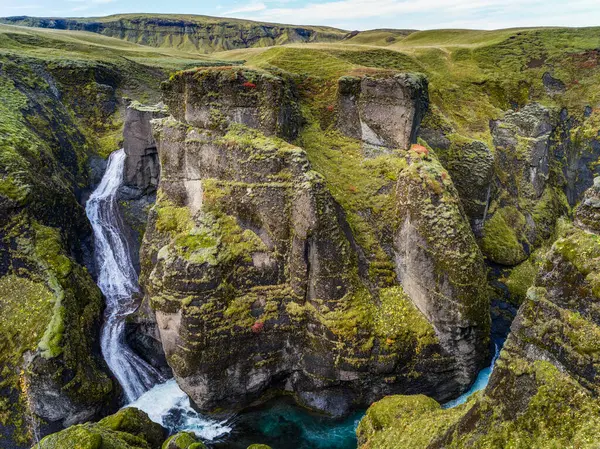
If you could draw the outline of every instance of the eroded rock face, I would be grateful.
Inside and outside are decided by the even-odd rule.
[[[482,255],[471,232],[457,193],[447,173],[436,160],[426,154],[411,151],[408,168],[402,171],[398,183],[398,215],[400,226],[394,238],[397,275],[405,291],[419,309],[433,325],[443,347],[456,356],[457,368],[462,374],[456,379],[466,388],[486,360],[489,331],[489,302],[486,291],[487,287],[486,273]]]
[[[295,90],[292,84],[284,82],[281,78],[246,70],[232,70],[227,68],[211,70],[194,70],[183,72],[163,86],[164,100],[174,118],[179,121],[200,128],[215,130],[223,130],[231,123],[239,123],[262,131],[265,135],[293,139],[297,134],[301,121]]]
[[[333,199],[322,176],[312,170],[303,150],[271,135],[293,136],[301,121],[290,81],[261,73],[230,69],[185,72],[176,76],[164,90],[174,117],[153,121],[162,171],[157,202],[152,210],[142,250],[142,282],[146,292],[146,303],[154,310],[162,344],[178,382],[202,411],[242,408],[276,390],[289,390],[304,405],[337,415],[393,392],[425,392],[441,399],[449,398],[466,387],[485,357],[489,316],[485,292],[478,288],[484,276],[483,261],[472,239],[448,238],[446,227],[469,230],[449,176],[433,158],[420,159],[419,152],[397,154],[406,168],[398,178],[398,231],[396,237],[400,281],[406,283],[404,292],[398,280],[380,287],[373,284],[365,267],[365,257],[354,236],[343,209]],[[413,177],[431,172],[419,196],[424,203],[449,202],[435,211],[447,214],[443,224],[429,215],[413,210],[409,191]],[[431,292],[412,287],[408,280],[415,270],[433,270],[435,288]],[[464,253],[461,269],[445,274],[436,271],[447,255]],[[411,253],[410,248],[418,238],[429,243],[434,251],[428,255]],[[480,314],[467,314],[481,306]]]
[[[13,55],[10,61],[2,60],[0,74],[4,100],[0,109],[4,132],[0,133],[0,313],[0,381],[2,388],[0,431],[4,445],[24,445],[30,441],[28,418],[37,416],[54,428],[89,419],[111,408],[111,402],[118,394],[100,354],[99,337],[103,307],[102,296],[85,265],[91,252],[91,228],[80,203],[82,186],[89,185],[90,179],[86,171],[88,141],[84,121],[88,120],[85,98],[93,93],[101,122],[113,109],[114,89],[101,85],[90,75],[94,73],[106,83],[111,73],[93,64],[83,67],[70,61],[53,68],[45,66],[42,62]],[[14,64],[14,70],[6,71],[7,64]],[[46,425],[42,425],[38,432],[47,432]],[[21,83],[26,78],[31,82]]]
[[[56,18],[50,19],[27,17],[13,17],[1,19],[4,23],[44,28],[77,30],[97,33],[129,41],[138,44],[161,47],[172,47],[194,52],[209,53],[239,48],[260,47],[308,42],[335,42],[343,39],[348,33],[333,28],[292,26],[204,17],[183,19],[174,17],[149,17],[132,14],[123,16],[120,20],[84,19],[66,19]]]
[[[150,122],[153,119],[160,118],[166,116],[166,109],[161,105],[145,106],[133,101],[127,108],[124,126],[124,149],[127,156],[124,177],[124,185],[130,188],[137,189],[142,194],[154,193],[157,189],[159,177],[159,169],[158,156]]]
[[[594,180],[594,186],[587,190],[582,200],[577,209],[575,220],[576,224],[581,228],[597,234],[600,233],[600,177],[596,177]]]
[[[343,77],[339,79],[338,94],[338,103],[339,111],[337,127],[344,134],[350,137],[361,140],[369,147],[380,148],[391,148],[408,149],[411,143],[415,143],[421,120],[427,109],[428,104],[427,81],[425,77],[409,74],[400,74],[393,77],[378,79],[367,77],[360,78],[352,77]]]
[[[487,386],[482,395],[455,409],[442,410],[438,403],[422,397],[415,406],[415,397],[399,397],[389,398],[372,406],[358,431],[361,448],[458,448],[529,447],[543,448],[564,447],[574,444],[588,449],[598,445],[600,402],[598,398],[600,383],[596,368],[600,355],[600,317],[598,305],[600,300],[599,239],[595,229],[585,225],[591,210],[584,200],[577,213],[576,226],[568,225],[548,253],[535,281],[518,313]],[[598,194],[593,188],[585,194],[588,200]]]
[[[491,123],[491,129],[497,157],[496,166],[496,184],[483,232],[481,243],[482,249],[490,261],[503,265],[513,266],[523,262],[529,255],[534,247],[538,246],[551,235],[557,218],[567,212],[568,207],[565,195],[560,187],[562,181],[552,176],[551,168],[558,170],[558,162],[553,154],[554,142],[559,118],[557,113],[537,104],[530,104],[518,111],[509,111],[502,120]]]
[[[487,214],[490,199],[492,195],[492,187],[494,179],[494,171],[495,157],[486,144],[480,141],[463,139],[453,141],[443,142],[442,138],[429,131],[425,133],[427,142],[435,145],[436,151],[443,165],[449,172],[459,195],[465,212],[470,219],[472,230],[481,238],[481,233]]]

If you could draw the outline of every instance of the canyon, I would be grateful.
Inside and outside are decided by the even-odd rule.
[[[5,337],[1,347],[0,447],[99,448],[277,448],[281,441],[265,432],[236,436],[236,424],[248,430],[252,419],[271,419],[276,410],[307,409],[302,419],[287,410],[282,422],[318,422],[346,433],[342,443],[296,435],[291,447],[433,448],[594,447],[598,442],[597,360],[599,356],[597,307],[600,126],[598,119],[599,40],[595,29],[524,29],[489,32],[376,30],[357,33],[321,27],[300,27],[206,18],[144,15],[111,17],[97,20],[10,18],[0,20],[0,113],[0,330]],[[470,389],[480,373],[484,388],[457,403],[451,402]]]

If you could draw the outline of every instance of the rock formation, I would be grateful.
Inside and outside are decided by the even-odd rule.
[[[165,87],[165,101],[174,117],[153,121],[161,166],[158,200],[151,213],[142,251],[142,277],[147,303],[154,309],[164,351],[180,385],[202,410],[243,407],[277,389],[293,392],[299,402],[335,415],[395,391],[426,391],[439,398],[447,398],[466,388],[485,360],[489,321],[483,260],[472,237],[444,229],[469,229],[450,178],[433,157],[422,157],[416,150],[397,156],[406,168],[398,177],[396,249],[400,284],[377,289],[365,269],[366,261],[341,208],[332,198],[322,176],[312,170],[304,151],[274,136],[293,139],[301,125],[294,86],[289,80],[260,72],[235,69],[214,69],[178,73]],[[432,270],[433,287],[415,286],[410,280],[416,270]],[[434,208],[425,214],[412,207],[412,194],[420,190],[420,201]],[[409,85],[405,94],[407,110],[410,97],[417,103],[426,94]],[[416,240],[432,247],[421,253],[408,250]],[[413,131],[418,115],[416,103],[406,124]],[[383,90],[407,77],[380,80]],[[424,177],[426,185],[413,184],[415,177]],[[376,81],[364,82],[377,92]],[[411,130],[396,139],[410,139]]]
[[[102,448],[121,449],[160,449],[166,436],[166,429],[150,420],[145,413],[134,408],[126,408],[113,415],[105,418],[96,423],[89,423],[73,426],[63,431],[45,437],[31,449],[69,449],[73,448],[90,449]]]
[[[416,138],[421,120],[427,109],[428,104],[427,87],[427,81],[425,77],[411,74],[399,74],[393,77],[378,79],[367,77],[343,77],[339,79],[338,96],[338,120],[337,127],[344,135],[363,141],[367,146],[378,148],[391,148],[408,149],[412,143],[416,143]]]
[[[598,312],[600,239],[589,220],[595,213],[595,200],[600,192],[593,186],[587,193],[576,214],[576,225],[564,225],[560,237],[552,247],[512,326],[511,332],[484,392],[456,409],[442,410],[436,402],[424,397],[390,397],[371,407],[358,430],[360,445],[366,448],[455,448],[522,447],[548,448],[574,445],[585,448],[595,447],[600,428],[598,395],[600,383],[595,367],[600,356],[600,316]]]
[[[66,30],[88,31],[126,40],[138,44],[162,47],[168,46],[190,51],[206,53],[240,48],[261,47],[300,42],[332,42],[342,40],[348,33],[335,28],[280,25],[232,19],[222,19],[203,16],[158,16],[129,14],[102,18],[84,19],[39,18],[22,16],[3,18],[2,22],[17,25]]]

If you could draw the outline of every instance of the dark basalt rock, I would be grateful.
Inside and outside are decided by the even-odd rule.
[[[338,106],[339,110],[337,126],[342,133],[350,137],[361,140],[368,146],[407,149],[416,141],[420,123],[428,107],[428,100],[427,81],[425,77],[411,74],[400,74],[393,77],[378,79],[367,77],[360,78],[350,77],[341,77],[338,83]]]
[[[174,117],[153,121],[161,168],[160,195],[150,215],[142,249],[142,283],[146,293],[144,306],[153,308],[162,346],[180,386],[203,411],[238,409],[283,391],[292,392],[301,404],[338,416],[392,392],[426,392],[443,400],[466,388],[486,357],[489,319],[483,260],[471,235],[452,182],[432,155],[422,158],[417,152],[395,156],[406,161],[407,170],[398,178],[398,210],[407,211],[413,177],[426,177],[419,194],[424,202],[441,203],[438,212],[424,213],[412,209],[407,219],[430,251],[421,265],[417,254],[405,253],[403,244],[410,240],[395,223],[398,258],[411,269],[402,271],[403,283],[416,267],[449,269],[448,274],[432,280],[437,292],[403,291],[398,282],[377,290],[370,281],[367,264],[342,208],[333,199],[322,176],[313,171],[303,150],[273,136],[293,137],[302,123],[291,80],[248,70],[214,69],[182,72],[164,86],[165,99]],[[383,86],[402,85],[407,77],[396,77]],[[450,236],[446,229],[465,230]],[[437,312],[444,314],[440,321],[433,318]]]
[[[549,95],[561,94],[565,92],[566,88],[565,84],[559,79],[553,77],[549,72],[545,72],[542,77],[542,81],[547,92]]]

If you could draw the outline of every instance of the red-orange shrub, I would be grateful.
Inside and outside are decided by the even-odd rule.
[[[422,154],[426,156],[429,155],[429,150],[425,147],[421,145],[415,144],[413,146],[412,144],[411,150],[412,150],[420,154]]]
[[[252,325],[251,329],[253,333],[257,334],[261,332],[263,332],[262,331],[264,327],[264,322],[258,320]]]

